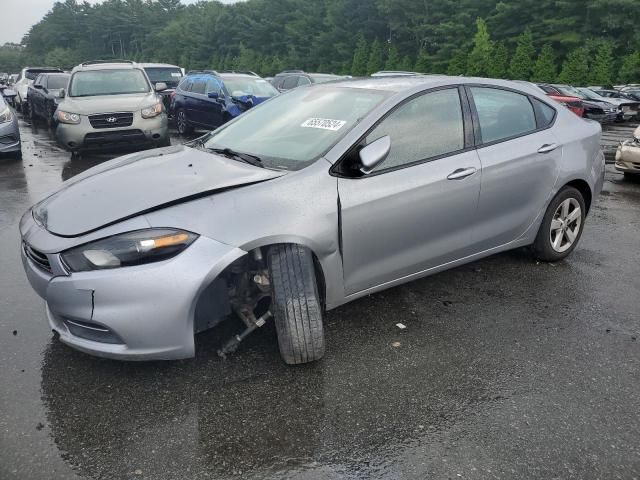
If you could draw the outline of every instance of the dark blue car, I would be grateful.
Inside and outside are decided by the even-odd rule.
[[[220,73],[213,71],[188,72],[176,89],[172,102],[172,110],[179,133],[184,134],[190,133],[194,128],[213,129],[236,117],[250,108],[280,93],[270,83],[253,73]]]

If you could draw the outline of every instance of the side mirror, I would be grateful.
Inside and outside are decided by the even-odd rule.
[[[58,92],[58,97],[61,98],[65,98],[66,94],[65,89],[60,89],[59,94]]]
[[[219,93],[217,92],[211,91],[213,92],[208,92],[208,98],[213,99],[218,99],[219,97]]]
[[[43,85],[39,84],[34,84],[33,87],[37,89],[43,89]]]
[[[386,159],[390,151],[391,145],[391,141],[389,136],[385,136],[378,139],[361,149],[359,153],[360,161],[360,165],[359,170],[364,174],[369,174]]]
[[[155,84],[155,90],[156,92],[160,92],[168,89],[168,87],[166,83],[164,82],[159,82]]]

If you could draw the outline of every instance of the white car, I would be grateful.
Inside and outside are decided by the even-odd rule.
[[[17,93],[16,102],[17,109],[24,112],[25,106],[27,106],[27,93],[29,85],[31,85],[37,76],[42,73],[63,73],[63,70],[57,68],[43,67],[24,67],[21,71],[14,85],[14,89]]]

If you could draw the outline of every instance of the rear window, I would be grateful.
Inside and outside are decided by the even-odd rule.
[[[35,80],[36,77],[42,73],[52,73],[61,72],[61,70],[57,69],[30,69],[25,72],[25,77],[30,80]]]

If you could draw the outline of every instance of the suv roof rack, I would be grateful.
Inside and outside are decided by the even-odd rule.
[[[251,75],[252,76],[258,77],[260,76],[256,73],[252,71],[248,70],[240,70],[231,69],[227,70],[223,70],[221,73],[241,74]]]
[[[135,64],[135,62],[130,60],[118,59],[115,59],[111,60],[92,60],[80,63],[81,66],[86,66],[100,64],[118,63]]]

